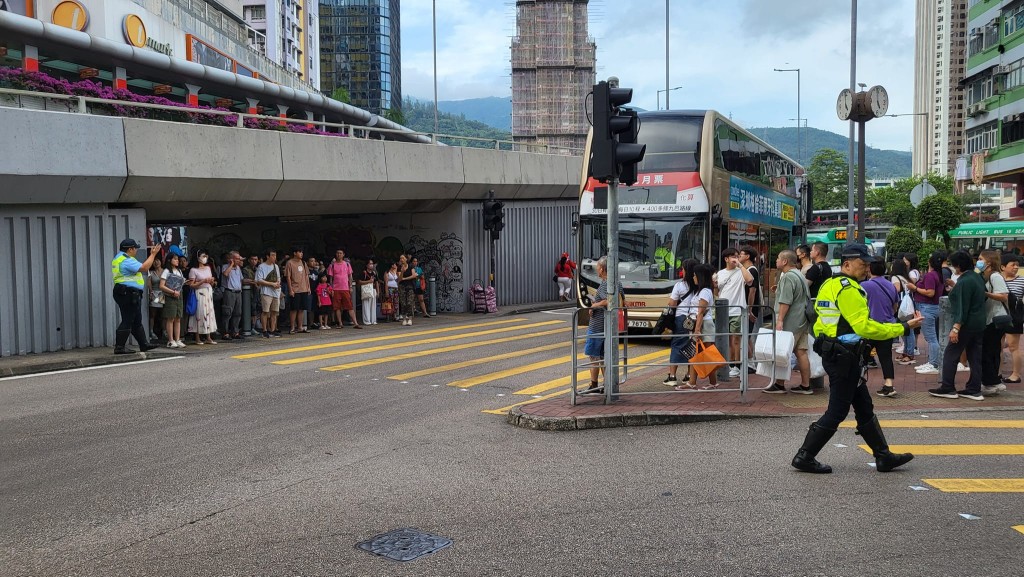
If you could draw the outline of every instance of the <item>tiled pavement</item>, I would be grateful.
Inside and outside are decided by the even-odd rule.
[[[508,414],[509,423],[526,428],[546,430],[564,430],[677,423],[734,418],[758,418],[803,415],[820,415],[825,411],[828,400],[828,389],[816,391],[813,395],[792,394],[767,394],[760,391],[769,383],[767,378],[751,374],[745,399],[738,391],[739,379],[720,383],[720,390],[676,392],[660,383],[665,376],[661,367],[631,372],[626,382],[621,385],[619,399],[607,405],[601,395],[579,395],[575,406],[571,405],[568,394],[514,407]],[[896,365],[894,381],[898,396],[890,398],[874,395],[883,382],[880,369],[870,369],[868,383],[876,411],[881,413],[1024,409],[1024,386],[1010,384],[1008,390],[980,401],[936,398],[929,395],[927,389],[936,387],[939,375],[919,375],[912,366]],[[963,388],[969,373],[959,372],[956,381],[958,388]],[[799,373],[794,372],[792,382],[799,383]]]

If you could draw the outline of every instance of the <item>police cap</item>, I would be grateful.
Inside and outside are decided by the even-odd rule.
[[[855,259],[859,259],[864,261],[870,263],[875,261],[875,257],[871,255],[866,245],[859,243],[850,243],[843,247],[841,255],[841,260],[844,261]]]
[[[120,249],[123,251],[132,248],[140,248],[140,245],[134,239],[130,238],[125,238],[127,239],[122,240],[120,244]]]

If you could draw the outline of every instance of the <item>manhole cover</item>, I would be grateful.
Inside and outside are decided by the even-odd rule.
[[[407,562],[432,553],[452,545],[452,540],[443,537],[426,533],[414,528],[402,528],[378,535],[366,541],[358,543],[356,547],[372,554],[380,556],[396,561]]]

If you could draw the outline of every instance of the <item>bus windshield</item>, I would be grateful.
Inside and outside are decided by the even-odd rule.
[[[619,277],[624,286],[635,287],[660,287],[671,286],[676,282],[680,265],[688,258],[702,259],[705,249],[706,219],[705,215],[689,215],[660,216],[623,215],[619,222]],[[584,273],[596,270],[586,265],[607,254],[607,220],[603,218],[588,218],[581,219],[582,250],[581,257]],[[596,273],[586,274],[591,282],[596,282]]]
[[[704,116],[682,116],[660,117],[655,113],[645,113],[641,118],[641,125],[637,141],[646,145],[645,155],[638,167],[638,173],[679,172],[699,172],[700,152],[700,143],[704,120]]]

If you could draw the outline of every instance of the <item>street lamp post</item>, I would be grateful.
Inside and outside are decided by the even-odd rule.
[[[672,89],[669,88],[669,74],[670,70],[669,59],[669,40],[670,36],[669,25],[669,0],[665,0],[665,83],[666,103],[666,110],[669,110],[669,96],[668,92]]]
[[[436,0],[432,0],[432,7],[433,43],[433,65],[434,111],[434,134],[431,139],[436,143],[437,141],[437,134],[439,130],[438,98],[437,77],[437,43],[436,20]]]
[[[669,103],[668,92],[677,90],[683,88],[680,86],[676,87],[657,91],[657,109],[660,110],[660,93],[666,93],[666,110],[670,109],[668,103]]]
[[[775,68],[774,71],[779,72],[796,72],[797,76],[797,150],[797,161],[802,163],[801,121],[801,84],[800,80],[801,70],[800,68],[787,69],[781,69]]]

